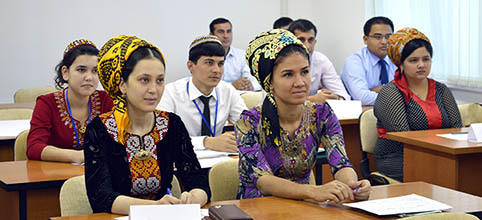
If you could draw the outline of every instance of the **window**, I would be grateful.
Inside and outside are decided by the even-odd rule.
[[[434,53],[431,73],[430,77],[450,85],[482,88],[482,35],[481,8],[482,4],[477,0],[408,0],[402,1],[380,0],[366,0],[366,17],[381,16],[389,17],[393,22],[395,27],[395,31],[405,27],[413,27],[424,33],[431,41]]]

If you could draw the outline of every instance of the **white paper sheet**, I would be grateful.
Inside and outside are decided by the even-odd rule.
[[[406,213],[428,212],[436,210],[447,210],[452,208],[452,207],[434,200],[421,196],[414,194],[409,195],[384,199],[371,200],[360,202],[342,204],[346,206],[360,209],[379,215],[394,215]]]
[[[198,220],[201,218],[201,210],[199,204],[178,204],[174,205],[136,205],[130,206],[130,220],[147,220],[170,219],[196,220]]]
[[[200,209],[201,218],[203,218],[207,216],[209,216],[209,214],[208,209]],[[118,217],[114,219],[116,220],[129,220],[129,216],[124,216],[122,217]]]
[[[202,168],[209,168],[213,166],[217,163],[228,160],[233,160],[233,158],[226,156],[222,157],[210,158],[200,159],[199,160],[200,164]]]
[[[15,139],[22,131],[31,129],[30,128],[30,120],[0,120],[0,140],[8,140]]]
[[[342,100],[327,100],[327,102],[333,110],[335,114],[339,120],[346,119],[358,119],[360,115],[362,112],[362,108],[361,101],[355,100],[348,101]]]
[[[207,149],[202,149],[198,150],[195,150],[196,155],[198,159],[210,158],[221,157],[227,156],[228,154],[227,152],[223,152],[215,151]]]
[[[475,124],[471,124],[469,129],[468,136],[468,141],[475,142],[482,142],[482,123],[473,123]]]
[[[467,141],[468,135],[467,133],[449,133],[447,134],[439,134],[435,135],[438,136],[450,139],[462,141]]]

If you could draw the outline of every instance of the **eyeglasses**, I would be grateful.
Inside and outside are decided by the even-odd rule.
[[[377,40],[381,40],[382,38],[386,38],[384,39],[388,40],[392,34],[380,35],[382,34],[375,34],[373,35],[368,35],[368,37],[371,37]]]

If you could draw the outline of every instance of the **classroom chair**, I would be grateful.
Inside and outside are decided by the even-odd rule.
[[[82,176],[78,176],[70,178],[64,182],[60,190],[59,198],[60,202],[61,216],[69,216],[87,214],[92,214],[93,211],[88,200],[85,183],[85,177],[83,174]]]
[[[480,219],[476,217],[476,216],[464,213],[450,212],[446,213],[441,213],[429,214],[414,216],[402,218],[398,219],[400,220],[476,220]]]
[[[458,106],[462,121],[464,127],[469,125],[473,123],[482,123],[482,104],[476,103],[472,103],[468,104],[459,104]]]
[[[14,148],[14,160],[16,161],[27,160],[26,151],[27,142],[27,138],[29,133],[29,130],[25,130],[18,135],[15,141]]]
[[[241,96],[245,103],[248,109],[250,109],[259,105],[262,104],[263,98],[264,98],[263,94],[264,93],[260,91],[258,92],[247,92],[242,94]]]
[[[211,202],[230,200],[235,200],[240,182],[239,177],[238,167],[238,163],[239,159],[229,160],[220,162],[216,164],[210,169],[209,176],[209,184],[211,192]],[[311,172],[309,182],[311,185],[315,185],[315,178],[313,172]]]
[[[86,190],[85,181],[85,175],[70,178],[64,182],[60,190],[59,199],[60,202],[61,216],[70,216],[86,214],[92,214],[93,212],[89,202]],[[180,198],[181,192],[179,183],[176,177],[173,174],[173,178],[171,183],[172,187],[171,191],[173,196]]]
[[[8,109],[0,109],[0,120],[30,120],[32,116],[33,112],[33,110],[32,109],[20,108],[10,108]]]
[[[365,111],[360,115],[359,120],[360,142],[362,154],[362,160],[360,163],[360,167],[362,174],[364,178],[370,181],[371,185],[383,185],[388,184],[401,183],[396,180],[386,176],[378,172],[370,172],[370,162],[368,157],[368,153],[372,154],[374,150],[378,136],[376,124],[377,120],[374,114],[373,109],[370,109]]]
[[[50,93],[57,91],[57,89],[53,86],[44,86],[44,87],[24,88],[17,90],[14,95],[14,103],[34,102],[35,102],[38,96]]]

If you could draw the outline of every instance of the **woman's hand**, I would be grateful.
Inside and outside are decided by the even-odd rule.
[[[181,200],[177,198],[170,195],[164,195],[161,199],[157,201],[160,204],[181,204]]]
[[[353,192],[356,201],[357,200],[368,200],[371,190],[371,185],[369,181],[365,179],[364,180],[356,181],[353,182],[349,184]]]
[[[70,158],[71,156],[71,162],[76,163],[84,163],[84,151],[82,150],[72,150],[71,153]]]
[[[332,201],[338,203],[342,202],[344,200],[349,199],[354,200],[354,196],[352,190],[349,186],[342,182],[337,180],[335,180],[320,186],[315,186],[311,185],[312,188],[310,193],[311,199],[320,202]]]

